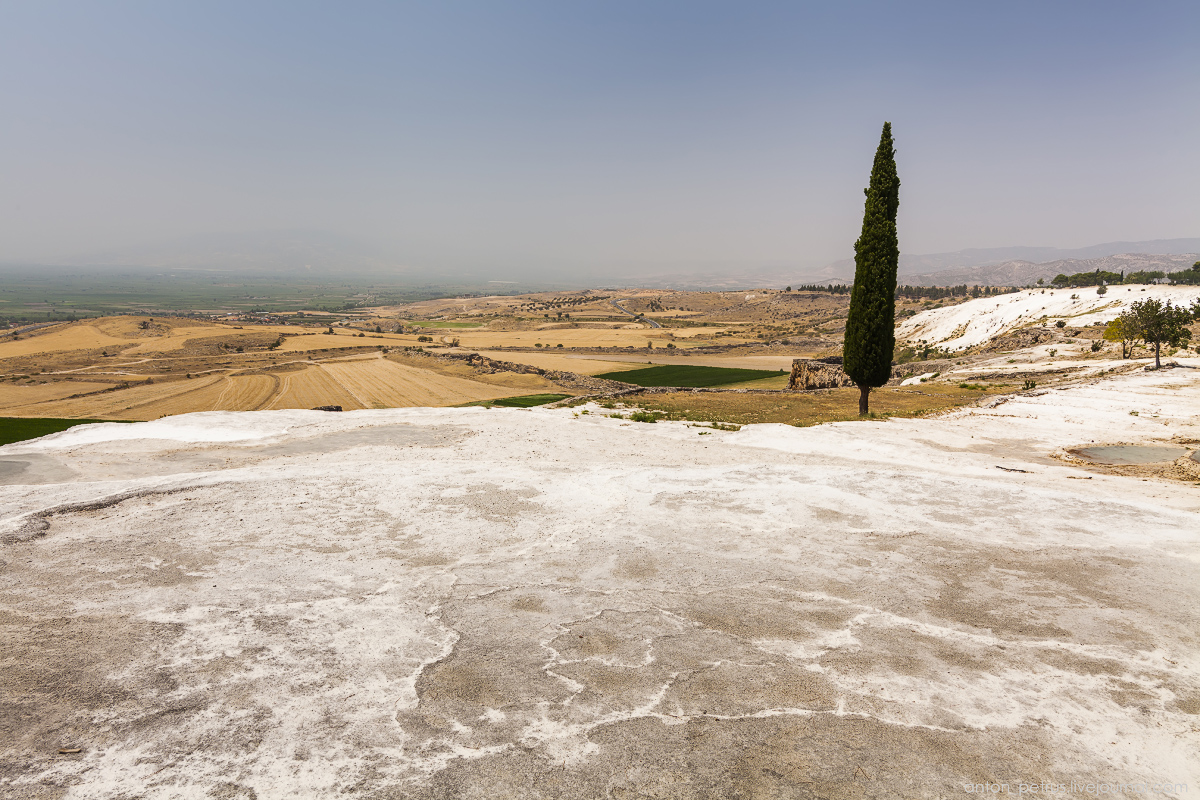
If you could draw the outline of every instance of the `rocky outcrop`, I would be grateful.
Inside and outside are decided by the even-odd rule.
[[[829,358],[827,359],[794,359],[788,385],[789,390],[802,391],[820,389],[837,388],[854,385],[852,380],[843,371],[840,358]]]
[[[570,390],[589,392],[617,392],[631,388],[629,384],[566,371],[548,370],[530,365],[492,359],[477,353],[462,354],[448,353],[437,356],[442,358],[466,361],[479,374],[491,374],[499,372],[508,372],[539,375]]]
[[[1035,327],[1031,326],[1010,331],[995,338],[981,349],[981,353],[994,353],[1011,351],[1030,347],[1060,340],[1065,332],[1047,327]]]
[[[931,360],[894,364],[892,368],[892,377],[889,383],[898,382],[910,377],[931,373],[940,373],[949,372],[956,362],[946,359]]]

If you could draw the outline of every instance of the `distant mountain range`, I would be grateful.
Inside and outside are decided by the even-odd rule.
[[[1021,286],[1034,283],[1040,278],[1048,282],[1060,273],[1068,275],[1098,270],[1113,272],[1159,271],[1168,272],[1187,269],[1200,258],[1200,247],[1195,253],[1175,254],[1126,253],[1090,259],[1062,259],[1043,263],[1015,260],[982,266],[945,270],[928,273],[902,276],[899,282],[917,286],[941,286],[965,284],[999,286]]]
[[[727,263],[622,266],[560,270],[550,279],[547,270],[530,266],[523,270],[498,267],[457,268],[410,264],[391,247],[333,233],[305,230],[207,234],[170,239],[162,242],[67,256],[42,263],[65,267],[95,267],[125,269],[193,269],[265,274],[294,273],[410,283],[513,280],[533,281],[548,288],[580,288],[612,284],[670,288],[729,289],[852,281],[855,266],[851,259],[838,260],[818,270],[793,269],[781,263],[768,266]],[[1200,258],[1200,237],[1143,241],[1119,241],[1072,249],[1041,247],[976,248],[944,253],[900,256],[899,282],[917,285],[1023,285],[1059,274],[1103,269],[1113,271],[1157,270],[1170,271],[1186,268]]]
[[[1044,247],[1017,247],[969,249],[945,253],[900,256],[899,271],[901,282],[916,285],[955,285],[965,283],[979,283],[983,285],[1017,285],[1036,280],[1040,277],[1053,277],[1060,272],[1072,273],[1099,268],[1117,271],[1124,268],[1109,268],[1100,263],[1102,259],[1119,256],[1131,263],[1146,263],[1130,269],[1181,269],[1194,263],[1200,250],[1200,237],[1158,240],[1109,242],[1081,248],[1067,249]],[[849,279],[854,275],[853,259],[844,259],[828,265],[817,273],[825,280]],[[1154,257],[1177,257],[1159,262]]]

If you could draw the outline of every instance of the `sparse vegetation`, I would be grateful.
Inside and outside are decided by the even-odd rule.
[[[654,409],[665,412],[665,419],[741,426],[746,424],[777,423],[805,426],[838,421],[850,421],[860,418],[857,409],[858,388],[851,387],[817,392],[791,393],[696,393],[686,392],[659,394],[653,396]],[[999,391],[990,389],[984,391],[960,389],[957,385],[929,384],[921,387],[920,393],[912,391],[907,387],[882,387],[873,391],[873,403],[877,419],[915,417],[971,403]]]
[[[1191,332],[1187,327],[1195,317],[1200,316],[1200,303],[1191,309],[1175,306],[1168,300],[1165,304],[1154,299],[1133,302],[1121,316],[1126,321],[1122,324],[1153,348],[1156,368],[1161,368],[1160,353],[1163,343],[1173,347],[1185,346],[1191,337]]]

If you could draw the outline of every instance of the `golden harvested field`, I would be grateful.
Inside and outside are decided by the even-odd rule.
[[[199,326],[172,330],[160,336],[144,337],[131,348],[123,350],[123,356],[143,356],[182,350],[200,340],[231,336],[244,333],[242,331],[225,326]],[[287,327],[276,328],[272,326],[256,326],[245,333],[277,335],[279,330],[287,330]]]
[[[142,384],[81,398],[60,400],[7,409],[5,413],[13,416],[70,417],[142,420],[154,419],[169,414],[182,412],[172,409],[211,410],[200,403],[192,405],[193,396],[203,399],[205,390],[223,381],[224,376],[211,375],[203,378],[150,384]]]
[[[440,300],[391,309],[369,320],[364,312],[348,312],[344,326],[329,314],[318,324],[265,324],[185,318],[125,316],[85,320],[27,332],[16,339],[0,337],[0,381],[0,406],[8,415],[23,416],[147,419],[195,411],[306,408],[335,405],[348,409],[459,404],[523,394],[559,393],[565,388],[539,375],[478,370],[462,361],[436,358],[416,351],[417,346],[436,351],[479,352],[497,360],[586,375],[633,369],[651,363],[787,369],[794,354],[774,344],[770,356],[739,355],[759,348],[741,348],[721,356],[720,346],[744,343],[763,345],[782,336],[780,325],[733,325],[743,317],[770,321],[794,306],[806,313],[834,314],[843,299],[827,296],[803,298],[771,293],[683,293],[609,291]],[[631,311],[652,314],[677,327],[654,328],[623,313],[612,301]],[[687,326],[669,316],[687,317],[699,314],[726,327]],[[620,348],[620,354],[571,358],[594,348]],[[718,348],[694,360],[680,356],[699,345]],[[586,384],[571,383],[567,393],[585,391]],[[374,333],[376,326],[405,333]]]
[[[156,335],[161,335],[163,331],[180,332],[195,328],[208,329],[215,327],[223,327],[211,322],[181,318],[146,318],[139,316],[117,316],[113,317],[105,317],[90,321],[97,328],[110,336],[139,338]],[[149,325],[148,329],[141,328],[143,321]]]
[[[605,366],[600,369],[586,369],[580,368],[571,370],[583,374],[595,374],[617,369],[645,367],[648,362],[664,365],[672,364],[747,369],[778,370],[790,370],[794,359],[812,357],[813,353],[797,349],[790,353],[763,356],[711,355],[684,356],[670,355],[668,350],[655,348],[654,352],[634,355],[596,355],[582,354],[575,356],[557,356],[577,365],[582,361],[594,359]],[[525,359],[528,354],[522,353],[520,358],[526,363],[536,363]]]
[[[7,409],[61,399],[76,394],[96,391],[104,389],[111,385],[107,383],[64,381],[44,384],[28,385],[0,384],[0,408]]]
[[[61,383],[35,387],[0,387],[0,406],[8,416],[75,417],[145,420],[177,414],[209,410],[247,411],[339,405],[346,409],[457,405],[467,402],[562,389],[536,375],[503,374],[479,376],[490,380],[474,380],[399,364],[378,357],[317,363],[298,370],[280,373],[220,374],[119,388],[86,397],[65,399],[67,394],[107,388],[112,384]]]
[[[604,357],[573,356],[561,353],[555,349],[545,353],[533,352],[514,353],[497,350],[479,350],[480,355],[497,360],[515,362],[535,366],[542,369],[571,372],[583,375],[593,375],[606,372],[644,367],[649,359],[631,356],[628,361],[608,360]]]
[[[121,317],[66,324],[0,343],[0,377],[9,379],[0,384],[0,408],[9,416],[126,419],[142,420],[203,410],[248,410],[339,405],[346,409],[452,405],[517,395],[562,390],[541,376],[513,373],[479,373],[465,363],[399,352],[386,360],[378,348],[416,346],[416,335],[358,336],[344,329],[332,334],[292,326],[230,325],[185,320]],[[285,331],[284,347],[270,348]]]
[[[321,333],[297,335],[297,329],[289,327],[275,328],[268,326],[256,326],[255,330],[284,331],[291,335],[286,337],[278,352],[303,352],[348,347],[387,347],[414,346],[418,344],[416,335],[388,334],[378,335],[368,333],[364,338],[347,332],[331,334]]]
[[[326,370],[322,366],[314,365],[295,372],[281,374],[281,386],[278,393],[266,407],[274,409],[293,408],[311,408],[327,405],[339,405],[346,409],[356,409],[370,407],[362,404]]]
[[[671,333],[665,329],[653,329],[639,325],[634,327],[606,328],[570,328],[506,331],[475,330],[457,331],[435,335],[435,343],[448,343],[456,338],[460,340],[460,346],[471,350],[495,348],[503,346],[518,347],[533,347],[538,343],[551,347],[561,343],[567,348],[614,347],[645,347],[647,341],[655,341],[657,346],[663,346],[671,337]],[[713,332],[714,328],[675,330],[676,335],[690,336],[697,331]],[[741,341],[736,336],[724,340],[730,342]]]
[[[17,340],[0,342],[0,359],[49,353],[59,353],[69,351],[98,349],[111,346],[126,346],[130,344],[129,340],[107,334],[94,325],[77,323],[52,329],[44,333],[23,337]]]
[[[475,400],[492,399],[520,394],[522,387],[502,386],[441,374],[396,363],[387,359],[371,358],[325,362],[281,375],[282,386],[267,408],[310,408],[322,405],[340,405],[346,409],[457,405]]]
[[[179,411],[169,410],[171,406],[170,400],[164,402],[159,414],[185,413],[199,405],[209,410],[244,411],[265,409],[277,394],[281,383],[279,376],[268,374],[222,376],[220,381],[207,385],[201,390],[179,396],[177,400],[185,405],[185,410]]]

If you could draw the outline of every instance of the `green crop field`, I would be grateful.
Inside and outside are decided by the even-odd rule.
[[[426,328],[445,328],[468,329],[474,329],[486,327],[484,323],[457,322],[449,321],[430,321],[422,320],[409,323],[419,327]]]
[[[81,419],[38,418],[0,418],[0,445],[5,445],[37,438],[53,433],[59,432],[78,425],[105,422],[109,422],[113,420]]]
[[[661,365],[626,371],[620,371],[600,374],[595,377],[623,382],[646,387],[686,387],[690,388],[711,387],[777,377],[788,373],[784,371],[759,370],[685,365]]]
[[[509,407],[526,408],[543,405],[561,400],[571,396],[563,394],[536,394],[532,395],[518,396],[491,400],[475,401],[464,405],[464,407],[474,406],[493,407]]]

